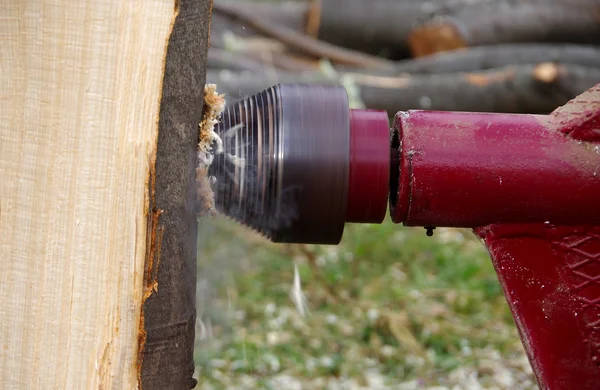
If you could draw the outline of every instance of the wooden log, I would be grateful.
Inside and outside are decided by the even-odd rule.
[[[441,12],[439,1],[432,1],[422,2],[418,1],[376,0],[369,1],[359,0],[320,0],[320,20],[318,34],[319,39],[338,45],[373,54],[377,54],[394,59],[405,58],[409,56],[408,43],[408,37],[412,29],[416,24],[425,22]]]
[[[375,0],[371,1],[357,0],[318,0],[315,8],[306,2],[250,2],[235,0],[218,2],[237,13],[251,13],[254,18],[266,23],[286,27],[299,33],[304,33],[329,43],[371,54],[387,54],[391,57],[405,57],[408,53],[408,36],[415,23],[424,22],[439,13],[441,9],[439,3],[460,2],[457,6],[465,2],[480,1],[486,0],[440,0],[430,1],[424,5],[418,1]],[[234,21],[216,11],[213,17],[213,30],[211,34],[211,47],[224,47],[225,43],[223,37],[228,32],[243,37],[257,32],[252,24],[240,19]]]
[[[271,24],[283,26],[300,33],[308,32],[315,37],[329,43],[370,54],[396,59],[403,59],[411,56],[409,40],[413,29],[418,32],[423,25],[437,27],[441,25],[439,19],[448,16],[461,15],[464,10],[469,17],[475,15],[475,20],[485,21],[496,8],[502,9],[515,7],[513,12],[522,25],[510,26],[512,14],[500,19],[505,21],[506,29],[518,31],[530,30],[533,38],[541,23],[549,23],[553,21],[546,18],[544,22],[536,19],[528,20],[527,9],[533,9],[542,16],[548,14],[559,15],[551,9],[561,10],[570,8],[585,9],[599,5],[599,0],[431,0],[427,1],[413,0],[321,0],[314,2],[316,8],[305,2],[285,2],[281,3],[233,1],[229,0],[219,2],[239,12],[250,13],[257,19]],[[223,34],[228,31],[240,36],[247,36],[256,33],[251,24],[240,20],[234,21],[215,12],[211,40],[212,47],[224,47]],[[561,19],[554,20],[555,25],[541,26],[547,30],[552,28],[565,29],[559,23],[572,23],[569,14],[577,16],[579,12],[571,10]],[[446,42],[448,38],[443,36],[445,30],[441,30],[428,41]],[[461,41],[452,48],[468,46],[468,42]],[[592,16],[586,16],[585,20],[590,21]],[[589,36],[593,36],[593,30],[589,30]],[[585,26],[580,26],[580,31],[584,31]]]
[[[537,65],[517,65],[477,72],[418,76],[403,85],[401,78],[396,81],[396,86],[383,80],[378,88],[366,88],[362,94],[364,101],[381,100],[383,107],[391,112],[401,110],[405,107],[421,109],[486,112],[541,114],[547,114],[600,81],[600,69],[582,67],[577,65],[545,63]]]
[[[90,1],[41,0],[34,2],[7,2],[0,10],[0,36],[2,40],[0,98],[0,264],[3,280],[0,289],[0,389],[183,389],[192,387],[195,295],[195,217],[192,209],[195,199],[194,173],[198,128],[201,119],[210,0]]]
[[[546,114],[600,81],[600,69],[584,67],[578,65],[545,63],[536,65],[517,65],[477,72],[467,72],[430,75],[409,75],[396,77],[351,73],[345,73],[334,79],[321,73],[310,72],[295,74],[282,72],[265,74],[238,74],[230,72],[209,72],[206,79],[218,83],[220,90],[227,94],[229,100],[235,100],[254,94],[277,83],[313,83],[343,85],[357,88],[363,104],[368,108],[386,110],[391,116],[400,110],[421,109],[485,112],[494,112]]]
[[[404,73],[421,74],[432,74],[479,71],[512,65],[527,64],[536,64],[546,62],[552,62],[564,64],[570,64],[600,69],[600,46],[569,44],[534,44],[506,44],[487,46],[480,46],[441,52],[427,56],[408,60],[396,61],[394,72],[378,72],[378,74],[394,76]]]
[[[449,13],[443,18],[434,20],[414,29],[409,36],[409,42],[413,56],[418,57],[440,52],[464,47],[508,43],[543,42],[600,43],[600,24],[597,19],[600,14],[600,5],[596,0],[552,1],[503,0],[477,4]]]
[[[318,35],[319,39],[338,45],[394,59],[403,59],[411,56],[409,42],[409,37],[413,28],[437,18],[458,12],[466,8],[489,3],[497,0],[430,0],[426,1],[414,0],[319,0],[319,26]]]
[[[513,65],[526,64],[536,64],[544,62],[579,65],[585,67],[600,68],[600,46],[571,44],[507,44],[471,47],[442,52],[419,58],[395,61],[393,69],[376,71],[379,76],[396,76],[404,73],[419,74],[435,74],[477,71]],[[263,71],[266,65],[280,70],[305,71],[317,70],[317,64],[292,58],[285,53],[267,51],[263,55],[262,51],[254,52],[233,52],[213,48],[209,49],[209,67],[216,70],[225,69],[236,71]],[[337,70],[341,72],[354,72],[372,74],[372,69],[357,69],[352,67],[336,66]]]

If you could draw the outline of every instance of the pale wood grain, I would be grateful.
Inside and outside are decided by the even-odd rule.
[[[174,0],[111,1],[107,0],[41,0],[37,1],[7,1],[0,8],[0,183],[0,389],[133,389],[137,387],[138,332],[146,245],[149,171],[154,162],[158,130],[158,117],[167,44],[176,13]]]

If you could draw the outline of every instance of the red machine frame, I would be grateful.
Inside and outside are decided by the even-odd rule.
[[[543,389],[600,389],[600,83],[547,116],[415,111],[401,112],[396,115],[394,126],[399,138],[397,161],[397,190],[392,192],[391,212],[394,222],[412,226],[450,226],[471,228],[487,247],[539,385]]]

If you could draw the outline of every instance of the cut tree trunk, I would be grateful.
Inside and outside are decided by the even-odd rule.
[[[192,387],[195,308],[195,252],[196,222],[193,208],[195,197],[194,175],[198,125],[201,119],[210,13],[210,0],[86,1],[47,0],[34,2],[7,2],[0,11],[1,65],[0,100],[0,265],[2,272],[0,298],[0,387],[4,389],[183,389]]]

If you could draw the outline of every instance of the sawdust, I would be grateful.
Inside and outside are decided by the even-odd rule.
[[[217,93],[215,84],[206,84],[204,91],[204,101],[203,118],[199,126],[198,162],[196,170],[197,193],[200,204],[200,216],[217,216],[215,205],[214,193],[210,185],[217,179],[209,176],[208,172],[209,168],[213,161],[215,155],[223,152],[223,144],[221,139],[215,131],[215,126],[218,123],[225,108],[225,101],[224,94]]]

